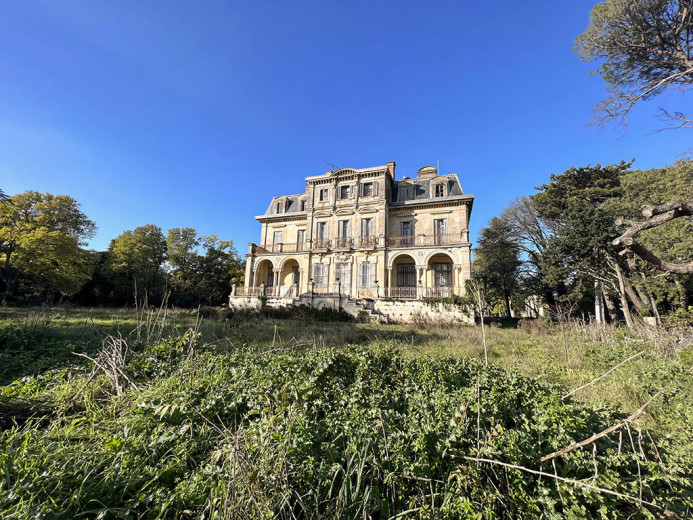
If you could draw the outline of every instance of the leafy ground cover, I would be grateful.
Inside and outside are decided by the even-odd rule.
[[[441,329],[252,317],[215,316],[201,320],[193,313],[170,314],[165,328],[147,327],[130,312],[96,314],[91,324],[88,310],[60,309],[48,322],[9,309],[0,313],[5,341],[0,348],[3,366],[12,362],[4,347],[12,343],[13,354],[41,343],[40,354],[22,359],[27,373],[0,388],[3,417],[0,436],[0,517],[7,518],[605,518],[690,517],[693,505],[693,440],[693,404],[690,351],[680,337],[654,339],[608,329],[488,330],[493,366],[483,367],[478,328],[470,327]],[[123,336],[133,349],[123,367],[127,389],[119,395],[103,373],[90,378],[91,367],[67,351],[98,352],[105,332]],[[540,457],[618,423],[668,384],[667,390],[652,403],[649,415],[577,451],[541,464]],[[609,376],[564,400],[562,396],[641,350],[641,354]],[[463,456],[503,462],[575,480],[583,484],[564,482],[514,468],[467,460]],[[606,488],[631,498],[598,492],[584,485]]]

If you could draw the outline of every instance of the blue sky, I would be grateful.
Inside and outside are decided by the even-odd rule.
[[[302,192],[304,176],[320,174],[332,165],[360,168],[397,161],[397,177],[415,175],[420,166],[439,162],[441,173],[458,172],[465,192],[477,195],[471,220],[473,235],[512,200],[572,166],[635,159],[635,168],[664,167],[692,147],[693,130],[655,132],[664,124],[656,118],[658,106],[691,112],[691,98],[678,91],[663,95],[634,110],[628,135],[612,127],[599,131],[588,126],[592,107],[606,92],[601,77],[589,75],[596,65],[582,63],[572,52],[574,38],[585,28],[593,1],[476,2],[360,1],[344,2],[129,1],[73,0],[69,2],[6,0],[0,6],[0,187],[11,194],[30,189],[73,196],[99,228],[91,246],[100,250],[124,230],[151,222],[165,229],[185,226],[234,241],[242,254],[259,236],[260,225],[252,217],[264,212],[272,196]]]

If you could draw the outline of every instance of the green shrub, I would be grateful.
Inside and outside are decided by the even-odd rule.
[[[693,306],[689,306],[687,309],[679,308],[664,317],[664,324],[669,327],[693,327]]]
[[[216,354],[199,349],[188,355],[190,337],[168,341],[131,361],[138,367],[155,366],[157,371],[133,370],[139,389],[120,397],[101,397],[52,419],[48,426],[29,423],[0,432],[0,517],[9,518],[388,518],[398,515],[409,518],[597,518],[652,517],[656,511],[623,499],[519,471],[461,460],[460,455],[480,456],[553,473],[553,465],[538,463],[541,456],[602,430],[621,418],[611,409],[593,409],[572,400],[563,401],[557,389],[499,368],[487,368],[470,359],[402,358],[395,349],[354,347],[275,354]],[[643,456],[615,434],[595,442],[596,456],[587,448],[555,460],[558,474],[635,496],[658,503],[683,517],[691,512],[691,455],[675,454],[663,440],[656,455],[650,444],[642,441]],[[84,379],[68,383],[82,388]]]

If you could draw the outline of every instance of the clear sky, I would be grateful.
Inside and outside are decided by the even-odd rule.
[[[73,196],[99,228],[91,246],[100,250],[122,231],[151,222],[164,228],[187,227],[235,241],[241,254],[247,251],[247,242],[259,240],[260,225],[252,218],[264,212],[272,196],[303,192],[305,176],[318,174],[334,166],[359,168],[397,161],[397,176],[414,176],[420,166],[439,163],[441,173],[459,173],[464,191],[476,195],[472,219],[473,236],[514,197],[531,193],[551,175],[573,166],[634,159],[636,168],[662,167],[693,147],[693,130],[655,132],[664,124],[655,118],[659,106],[693,113],[691,98],[677,91],[654,99],[635,111],[626,137],[612,127],[601,131],[588,127],[592,106],[606,92],[601,77],[589,75],[596,65],[582,63],[572,52],[574,38],[585,29],[593,1],[472,2],[452,1],[206,1],[4,0],[0,5],[0,187],[11,195],[29,189]]]

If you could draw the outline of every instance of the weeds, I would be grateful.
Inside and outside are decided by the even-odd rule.
[[[649,336],[586,325],[555,331],[548,326],[539,332],[488,327],[489,368],[484,367],[478,327],[425,329],[346,322],[317,322],[262,316],[203,318],[196,313],[170,310],[154,344],[137,344],[136,323],[125,311],[117,313],[117,331],[105,315],[87,316],[60,309],[40,331],[12,325],[1,332],[6,347],[37,368],[36,374],[0,388],[0,411],[8,412],[0,436],[0,517],[11,519],[62,517],[143,518],[458,518],[559,517],[644,518],[670,513],[689,518],[692,510],[693,380],[686,368],[687,350],[662,351]],[[612,427],[656,395],[646,414],[623,428],[543,464],[541,458]],[[83,345],[88,356],[109,370],[93,369],[92,362],[62,364],[65,347]],[[611,496],[573,483],[577,481],[618,493]],[[584,385],[581,390],[563,400],[561,396]],[[641,506],[624,496],[643,499]]]

